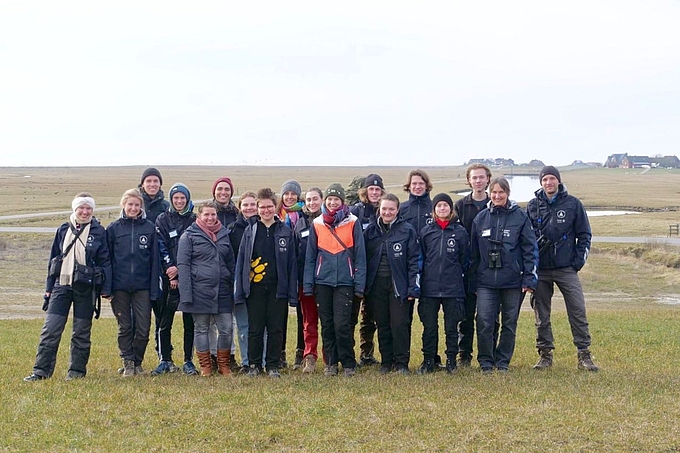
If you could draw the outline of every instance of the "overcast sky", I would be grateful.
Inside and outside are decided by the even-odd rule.
[[[294,165],[459,165],[472,158],[507,157],[521,163],[536,158],[561,166],[576,160],[603,162],[609,154],[680,154],[680,3],[673,1],[484,2],[480,1],[398,2],[111,2],[51,2],[0,1],[0,166],[37,165],[289,164]]]

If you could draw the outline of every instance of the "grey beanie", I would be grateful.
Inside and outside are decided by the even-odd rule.
[[[557,178],[558,182],[561,183],[561,176],[559,171],[556,167],[552,166],[544,166],[540,173],[539,180],[539,182],[542,181],[543,177],[547,175],[552,175]]]
[[[291,191],[297,194],[298,200],[301,196],[302,189],[300,184],[295,180],[290,179],[285,182],[284,182],[281,188],[281,195],[285,194],[286,192]]]

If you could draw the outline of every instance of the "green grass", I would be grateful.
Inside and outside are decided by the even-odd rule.
[[[307,376],[291,371],[275,382],[266,377],[197,378],[180,374],[124,379],[117,374],[116,328],[114,319],[95,320],[89,374],[85,380],[64,382],[69,350],[66,342],[59,353],[55,376],[50,380],[26,384],[20,379],[30,372],[41,320],[0,321],[0,347],[5,364],[0,371],[2,386],[0,429],[4,449],[14,451],[206,451],[260,450],[275,451],[426,451],[678,451],[680,443],[677,421],[680,416],[680,380],[677,375],[680,312],[674,307],[659,306],[643,310],[593,311],[589,314],[595,352],[601,373],[579,372],[564,312],[554,315],[557,350],[553,369],[542,373],[531,369],[537,357],[533,345],[533,320],[530,311],[523,311],[520,319],[516,352],[508,375],[481,376],[475,367],[451,377],[442,372],[427,376],[380,376],[375,368],[360,371],[355,378]],[[420,323],[415,321],[412,348],[412,368],[420,361]],[[146,367],[156,364],[150,347]]]

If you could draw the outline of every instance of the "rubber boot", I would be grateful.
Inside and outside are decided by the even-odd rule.
[[[227,376],[231,374],[230,365],[230,358],[231,350],[221,350],[217,349],[217,355],[218,373],[224,376]]]
[[[207,377],[211,376],[212,372],[211,355],[209,350],[201,352],[197,352],[198,359],[199,361],[200,373],[202,377]]]

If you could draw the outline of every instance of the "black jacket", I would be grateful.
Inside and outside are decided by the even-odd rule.
[[[304,275],[304,269],[306,256],[307,244],[312,224],[308,214],[303,209],[294,230],[296,245],[296,250],[298,283],[301,287],[303,283]]]
[[[196,215],[192,212],[182,215],[175,211],[166,211],[157,217],[155,224],[160,253],[161,265],[163,273],[169,268],[173,266],[177,266],[177,257],[179,240],[184,231],[195,221]]]
[[[294,306],[298,303],[297,278],[297,266],[294,234],[290,228],[276,218],[274,225],[274,235],[276,243],[275,255],[276,259],[277,281],[276,298],[287,300],[290,305]],[[245,229],[238,252],[236,263],[235,303],[245,303],[250,294],[251,279],[250,278],[252,257],[255,238],[259,222],[254,222]]]
[[[109,225],[106,231],[109,250],[111,258],[112,272],[112,291],[124,291],[131,292],[141,290],[149,290],[150,300],[158,300],[160,293],[160,278],[158,246],[154,224],[143,216],[135,219],[128,218],[123,216]]]
[[[469,194],[464,197],[456,200],[454,207],[457,216],[460,223],[465,229],[469,235],[470,235],[474,218],[484,209],[490,200],[489,196],[487,194],[484,207],[478,208],[473,199],[471,194]]]
[[[171,204],[164,198],[164,192],[160,189],[153,199],[143,190],[141,185],[138,187],[142,195],[144,203],[144,208],[146,215],[146,219],[154,223],[157,217],[168,210]]]
[[[350,212],[356,216],[361,224],[363,230],[366,230],[370,223],[376,221],[377,207],[367,202],[359,201],[350,208]]]
[[[223,205],[219,204],[213,199],[213,200],[217,205],[217,214],[218,218],[224,227],[228,227],[232,225],[237,219],[239,212],[232,200],[227,205]]]
[[[480,287],[499,289],[525,287],[535,289],[537,282],[538,251],[534,232],[528,217],[513,201],[509,201],[506,207],[496,207],[492,206],[480,212],[474,220],[471,238],[471,254],[472,258],[471,281],[471,291],[475,291]],[[490,268],[490,251],[499,254],[501,267]]]
[[[432,223],[432,212],[433,210],[432,203],[429,192],[428,192],[421,196],[416,196],[412,194],[409,194],[409,199],[400,205],[399,216],[412,225],[415,229],[417,234],[419,234],[421,229],[427,224]]]
[[[444,230],[435,222],[424,227],[420,233],[420,240],[423,259],[421,285],[421,296],[435,298],[464,298],[466,294],[465,278],[469,265],[469,237],[464,227],[453,219]]]
[[[370,224],[364,232],[364,240],[366,248],[367,272],[365,294],[369,294],[376,277],[383,250],[386,249],[388,261],[390,267],[395,294],[402,302],[407,301],[408,297],[416,298],[420,297],[419,270],[420,246],[418,240],[418,236],[415,230],[410,224],[399,218],[391,226],[386,233],[377,221]]]
[[[108,245],[106,238],[106,232],[97,219],[92,218],[90,226],[89,236],[87,238],[79,237],[78,240],[86,241],[85,253],[87,263],[79,263],[93,267],[101,267],[104,272],[104,282],[101,288],[97,288],[98,294],[107,295],[111,295],[112,279],[112,273],[110,255]],[[57,229],[54,239],[48,263],[48,275],[49,273],[49,262],[55,257],[62,253],[62,246],[64,237],[71,222],[66,222]],[[46,292],[52,292],[57,277],[48,277],[46,281]]]
[[[188,313],[207,314],[229,313],[233,312],[233,286],[235,271],[234,256],[227,230],[223,227],[216,234],[217,238],[215,242],[194,223],[185,232],[180,239],[177,259],[179,278],[180,303],[178,307],[180,311]]]
[[[258,216],[253,216],[247,219],[240,213],[239,213],[235,221],[229,225],[227,227],[233,251],[236,255],[239,249],[242,238],[245,230],[248,226],[250,224],[257,221]]]
[[[560,183],[558,192],[552,202],[548,200],[542,188],[535,192],[536,198],[530,200],[527,206],[527,213],[538,237],[542,235],[549,241],[541,249],[539,256],[539,269],[555,269],[567,267],[572,267],[578,272],[584,265],[588,256],[592,236],[588,218],[584,206],[576,197],[569,195],[565,187]]]

